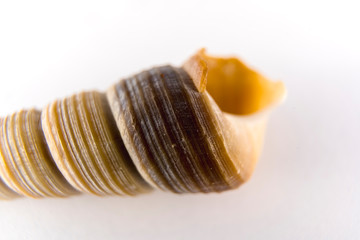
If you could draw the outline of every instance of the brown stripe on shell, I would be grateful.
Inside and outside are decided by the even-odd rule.
[[[233,177],[229,183],[229,176],[237,176],[236,170],[229,158],[223,145],[203,95],[197,89],[187,73],[182,69],[165,66],[146,71],[124,80],[112,87],[108,92],[108,99],[123,138],[128,140],[125,144],[132,158],[143,177],[159,188],[177,193],[192,192],[204,192],[223,191],[234,187],[242,182],[240,178],[235,181]]]

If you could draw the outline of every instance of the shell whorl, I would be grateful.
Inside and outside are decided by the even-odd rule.
[[[259,154],[265,120],[250,121],[242,117],[223,113],[206,89],[206,79],[210,81],[210,89],[217,89],[207,76],[208,68],[212,63],[201,50],[181,68],[169,66],[156,67],[124,79],[112,86],[104,93],[94,91],[84,92],[52,102],[41,111],[33,109],[19,112],[0,120],[0,199],[9,199],[21,196],[37,198],[46,197],[65,197],[80,193],[88,193],[100,196],[113,195],[135,195],[157,189],[178,193],[219,192],[235,188],[247,180],[250,176]],[[279,94],[273,98],[278,100],[284,94]],[[277,92],[269,88],[269,92]],[[214,93],[216,97],[221,95]]]
[[[31,197],[62,197],[70,195],[74,192],[71,186],[65,180],[55,165],[49,152],[40,125],[40,119],[41,113],[33,109],[28,111],[21,111],[5,118],[2,122],[0,129],[0,156],[0,171],[2,179],[12,191],[20,195]],[[6,196],[11,197],[16,195],[6,192],[1,192]]]
[[[104,94],[96,92],[83,92],[61,100],[55,101],[44,109],[42,113],[42,127],[48,144],[57,166],[68,182],[76,189],[81,192],[91,193],[97,195],[109,195],[113,194],[124,195],[134,195],[147,190],[148,186],[140,176],[131,160],[118,131],[107,101]]]
[[[107,93],[122,136],[131,141],[126,141],[131,156],[144,178],[148,180],[152,185],[162,189],[180,193],[185,192],[206,192],[223,191],[237,186],[241,181],[227,155],[221,140],[217,133],[215,124],[212,120],[210,112],[201,93],[198,92],[190,77],[183,69],[166,66],[145,71],[115,85]],[[202,123],[207,121],[207,125]]]

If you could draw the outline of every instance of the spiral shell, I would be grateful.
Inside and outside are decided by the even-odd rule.
[[[100,196],[113,195],[135,195],[148,192],[155,188],[176,193],[219,192],[236,188],[251,177],[260,152],[267,118],[271,108],[281,102],[285,95],[285,88],[282,83],[269,81],[243,64],[237,58],[220,58],[207,56],[204,50],[200,50],[180,68],[169,66],[156,67],[124,79],[112,86],[104,93],[94,91],[84,92],[52,102],[41,111],[33,109],[20,111],[4,118],[0,122],[0,198],[7,199],[22,196],[37,198],[44,197],[65,197],[80,193],[88,193]]]

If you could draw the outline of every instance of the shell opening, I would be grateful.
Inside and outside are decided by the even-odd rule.
[[[185,69],[193,79],[198,89],[202,92],[206,89],[218,105],[221,111],[236,115],[250,115],[282,101],[285,95],[285,88],[282,82],[273,82],[266,79],[266,78],[249,68],[238,59],[233,57],[227,58],[213,57],[206,55],[204,48],[183,64]]]

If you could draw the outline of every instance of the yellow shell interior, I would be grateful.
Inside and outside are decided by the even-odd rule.
[[[194,80],[201,93],[206,90],[216,102],[221,110],[224,112],[236,115],[247,115],[251,114],[275,104],[283,100],[286,91],[283,83],[270,81],[258,73],[249,68],[238,59],[234,57],[226,58],[208,56],[203,48],[184,65],[184,66]]]

